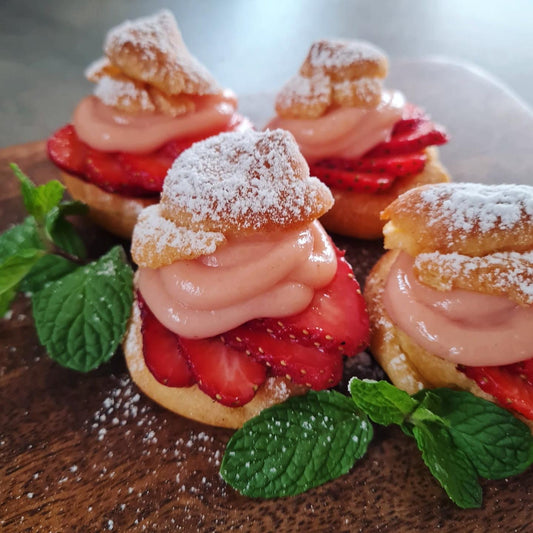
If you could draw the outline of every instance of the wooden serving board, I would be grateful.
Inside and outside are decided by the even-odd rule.
[[[533,511],[533,469],[509,480],[483,481],[484,503],[480,510],[461,510],[453,504],[427,470],[413,441],[396,429],[378,429],[367,455],[345,476],[297,497],[266,501],[245,498],[226,485],[217,472],[231,431],[205,426],[171,414],[141,395],[128,376],[120,353],[98,371],[80,375],[54,364],[39,345],[33,325],[30,301],[22,296],[15,304],[11,318],[0,320],[0,530],[8,532],[41,531],[339,531],[460,531],[530,531]],[[17,182],[6,165],[12,160],[40,184],[58,176],[54,167],[47,161],[44,144],[40,142],[0,150],[0,232],[24,218]],[[507,94],[491,85],[485,94],[478,88],[488,83],[459,71],[455,65],[450,71],[436,69],[455,85],[473,87],[472,99],[483,98],[488,113],[502,114],[516,126],[515,118],[523,115],[518,103],[509,103]],[[482,168],[472,181],[495,181],[484,169],[494,170],[494,152],[469,152],[465,149],[444,162],[461,177],[471,168]],[[339,245],[348,249],[348,257],[361,281],[382,251],[382,243],[336,238]],[[114,238],[86,222],[80,225],[92,256],[97,256],[117,242]],[[484,129],[458,106],[454,114],[440,118],[453,131],[461,132],[461,124]],[[519,129],[520,137],[533,134],[531,115]],[[363,374],[374,371],[363,358],[355,370]],[[518,177],[526,183],[533,165],[521,163],[524,170]],[[423,70],[428,79],[436,79],[431,69]],[[443,91],[451,91],[444,83]]]

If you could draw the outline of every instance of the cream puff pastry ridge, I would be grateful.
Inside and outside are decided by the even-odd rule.
[[[241,235],[258,231],[274,231],[305,226],[324,213],[334,204],[330,190],[317,179],[309,176],[309,169],[292,135],[284,130],[276,129],[263,132],[252,131],[224,133],[195,144],[175,161],[165,180],[161,198],[162,214],[180,225],[196,230],[221,232],[225,235]]]

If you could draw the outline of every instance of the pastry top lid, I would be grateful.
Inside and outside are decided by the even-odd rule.
[[[194,144],[176,160],[166,176],[159,206],[147,212],[142,212],[133,233],[132,252],[134,259],[139,265],[155,268],[179,259],[190,259],[213,251],[229,237],[255,233],[289,230],[309,225],[333,206],[333,198],[328,188],[316,178],[309,176],[309,168],[290,132],[279,130],[251,131],[223,133]],[[167,243],[164,262],[152,258],[154,250],[158,250],[157,240]]]
[[[420,187],[403,194],[384,210],[381,218],[390,220],[384,229],[386,247],[404,249],[413,255],[424,252],[438,251],[444,253],[455,252],[471,256],[479,256],[502,251],[525,252],[533,249],[533,187],[524,185],[487,185],[475,183],[447,183]]]
[[[365,41],[345,40],[321,40],[313,43],[298,73],[285,84],[277,95],[275,108],[278,115],[283,118],[296,118],[301,119],[316,118],[336,107],[353,107],[374,108],[380,103],[382,94],[382,79],[387,75],[388,65],[386,55],[380,49]]]
[[[235,234],[257,231],[267,231],[304,225],[319,217],[332,206],[333,200],[329,189],[316,178],[309,176],[309,169],[293,137],[288,131],[278,130],[250,131],[224,133],[195,144],[178,158],[169,171],[165,180],[161,200],[163,210],[168,217],[183,225],[204,230]]]
[[[154,15],[125,21],[109,31],[105,40],[104,50],[111,63],[119,68],[125,74],[137,80],[145,82],[158,88],[167,94],[211,94],[220,92],[220,88],[209,72],[187,49],[172,13],[167,10],[162,10]]]

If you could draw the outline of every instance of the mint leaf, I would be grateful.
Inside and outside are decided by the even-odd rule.
[[[402,424],[407,416],[411,414],[419,403],[407,393],[384,381],[360,380],[356,378],[350,379],[349,389],[353,400],[357,406],[369,416],[371,420],[381,425]]]
[[[3,316],[7,311],[12,301],[16,294],[18,286],[23,278],[24,278],[33,266],[45,252],[37,249],[22,249],[15,254],[10,256],[0,264],[0,316]]]
[[[30,215],[34,216],[37,221],[42,222],[45,216],[50,210],[61,202],[65,188],[58,180],[52,180],[41,186],[36,186],[21,170],[16,164],[11,163],[11,168],[21,184],[21,190],[24,203],[26,209]]]
[[[481,506],[482,500],[482,490],[479,484],[477,472],[465,453],[455,447],[447,430],[439,424],[430,422],[413,427],[413,435],[422,454],[422,458],[433,475],[440,483],[454,503],[462,508],[477,508]]]
[[[532,463],[533,438],[527,425],[499,406],[464,391],[458,391],[443,388],[431,390],[431,395],[441,400],[432,404],[432,410],[445,421],[454,444],[467,455],[480,476],[489,479],[500,479],[523,472]],[[415,396],[420,399],[429,392],[423,391]]]
[[[9,229],[0,235],[0,263],[4,261],[8,257],[15,254],[24,249],[44,249],[44,245],[40,239],[34,217],[27,217],[23,222]]]
[[[228,443],[222,463],[220,472],[225,481],[243,494],[252,497],[272,498],[299,494],[348,472],[353,466],[355,460],[363,456],[373,435],[373,429],[366,416],[357,410],[350,399],[334,391],[310,392],[303,396],[293,397],[283,403],[264,410],[235,433]]]
[[[4,317],[9,309],[10,306],[17,293],[15,286],[6,290],[0,294],[0,318]]]
[[[71,223],[63,217],[64,212],[60,206],[54,206],[47,214],[45,218],[45,227],[48,238],[57,246],[68,253],[82,259],[86,258],[86,249],[82,240]]]
[[[43,255],[34,265],[26,276],[24,277],[19,286],[19,290],[25,292],[34,293],[44,288],[49,283],[55,281],[72,272],[79,266],[65,258],[55,255]]]
[[[78,269],[58,280],[51,283],[33,296],[33,314],[38,335],[41,342],[46,348],[50,357],[63,366],[84,372],[90,371],[111,358],[123,336],[131,310],[133,295],[131,267],[127,263],[123,249],[117,246],[96,261]]]

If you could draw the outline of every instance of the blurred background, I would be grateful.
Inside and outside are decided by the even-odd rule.
[[[123,20],[149,14],[163,7],[169,8],[175,15],[189,49],[202,61],[222,84],[233,89],[240,95],[275,92],[298,69],[312,41],[324,37],[359,38],[369,40],[383,48],[389,54],[392,64],[402,58],[418,59],[439,56],[474,65],[486,71],[506,85],[527,105],[533,107],[533,71],[531,64],[533,45],[533,1],[527,0],[203,0],[147,1],[143,0],[0,0],[0,147],[45,138],[55,129],[67,121],[78,100],[93,89],[83,76],[84,67],[102,55],[102,45],[107,30]]]

